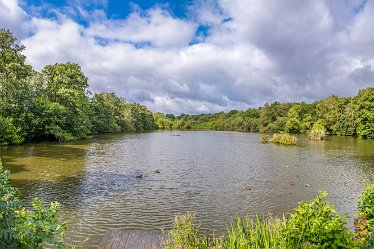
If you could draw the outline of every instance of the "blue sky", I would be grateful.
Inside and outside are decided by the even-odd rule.
[[[171,12],[175,16],[181,18],[188,18],[188,8],[193,4],[193,0],[177,0],[173,1],[157,0],[148,0],[126,1],[120,0],[100,1],[90,1],[68,0],[63,1],[57,0],[52,0],[48,1],[44,0],[34,0],[30,1],[23,1],[26,11],[28,8],[28,6],[37,6],[48,5],[60,8],[68,6],[80,6],[88,10],[100,9],[104,10],[109,18],[114,19],[121,19],[125,18],[133,11],[134,7],[137,7],[144,10],[152,8],[156,6],[160,6],[166,9]],[[48,15],[46,12],[43,14]]]
[[[114,92],[131,102],[140,102],[155,111],[177,113],[206,113],[261,106],[266,102],[281,101],[312,101],[336,94],[343,96],[354,96],[361,87],[374,86],[374,32],[371,32],[374,21],[374,0],[351,0],[337,1],[315,0],[285,0],[281,1],[243,0],[123,1],[100,0],[86,1],[81,0],[53,1],[0,0],[0,28],[9,28],[26,47],[27,62],[38,70],[49,64],[71,62],[79,63],[89,80],[92,90]]]

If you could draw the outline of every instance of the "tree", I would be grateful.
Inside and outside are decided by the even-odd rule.
[[[357,135],[361,138],[366,138],[373,139],[374,137],[374,88],[367,88],[359,91],[358,95],[356,96],[357,104],[357,116],[358,118],[356,119],[357,131],[356,129]]]
[[[129,129],[129,124],[127,124],[125,116],[126,115],[127,107],[125,100],[116,96],[114,93],[96,93],[91,100],[91,107],[92,111],[91,118],[93,133],[109,133],[125,131]]]
[[[13,123],[13,119],[8,117],[6,118],[0,116],[0,146],[2,146],[10,144],[18,144],[23,143],[24,139],[23,137],[19,135],[20,131],[20,129],[15,127]]]
[[[155,121],[151,112],[143,105],[137,104],[139,103],[133,103],[135,104],[131,104],[127,105],[127,111],[125,115],[127,121],[130,125],[130,129],[134,131],[140,131],[151,130],[155,128],[156,126]]]
[[[284,130],[285,132],[294,133],[299,133],[300,131],[301,123],[300,118],[301,106],[297,104],[295,105],[293,105],[289,110],[287,114],[287,117],[288,119],[285,125]]]
[[[59,105],[66,111],[66,118],[63,124],[57,128],[61,131],[58,135],[52,132],[56,139],[63,140],[81,139],[87,137],[91,132],[91,128],[90,113],[91,113],[89,100],[87,96],[88,90],[88,82],[79,65],[71,63],[64,64],[47,65],[42,71],[43,88],[44,88],[46,100]]]
[[[29,122],[28,115],[33,106],[31,92],[28,83],[28,79],[33,72],[31,66],[27,65],[25,62],[26,57],[21,53],[24,51],[25,47],[16,43],[16,39],[9,30],[0,29],[0,116],[13,118],[12,124],[19,130],[18,132],[21,137],[26,137]]]

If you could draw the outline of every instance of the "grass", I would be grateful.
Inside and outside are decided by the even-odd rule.
[[[188,213],[185,215],[180,215],[175,218],[173,229],[166,233],[164,237],[163,248],[166,249],[219,249],[234,249],[249,248],[258,249],[283,248],[281,244],[286,242],[282,237],[281,231],[285,224],[283,220],[270,218],[262,220],[258,217],[255,219],[251,219],[248,215],[244,218],[237,218],[235,222],[229,226],[226,235],[217,237],[213,235],[210,237],[203,235],[199,236],[199,226],[195,226],[194,223],[195,215]]]
[[[262,134],[261,137],[261,143],[268,143],[269,141],[269,136],[265,134]]]
[[[270,144],[271,143],[274,143],[288,145],[296,145],[297,143],[297,138],[294,136],[286,133],[276,134],[278,133],[274,134],[272,138],[269,139]]]
[[[323,140],[325,136],[325,130],[323,129],[312,129],[309,133],[309,135],[308,133],[310,139],[313,140]]]

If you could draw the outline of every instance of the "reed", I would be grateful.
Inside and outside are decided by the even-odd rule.
[[[294,136],[286,133],[276,134],[278,133],[274,134],[272,138],[269,139],[270,144],[271,143],[274,143],[288,145],[296,145],[297,143],[297,138]]]
[[[309,138],[312,140],[323,140],[326,134],[324,126],[320,124],[316,123],[317,124],[314,124],[311,130],[308,134]]]

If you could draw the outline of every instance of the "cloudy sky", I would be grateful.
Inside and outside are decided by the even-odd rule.
[[[27,61],[38,71],[48,64],[74,62],[80,64],[89,81],[92,91],[114,92],[132,102],[139,102],[146,105],[153,111],[172,113],[189,113],[214,112],[260,106],[266,102],[281,101],[311,101],[335,94],[342,96],[354,96],[361,87],[374,86],[374,0],[275,0],[271,1],[255,0],[176,0],[172,1],[154,0],[129,1],[119,0],[95,0],[91,1],[77,0],[34,0],[28,1],[0,0],[0,28],[9,28],[26,47]]]

